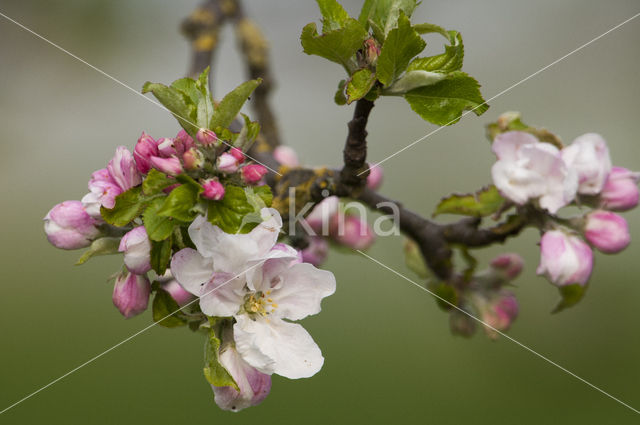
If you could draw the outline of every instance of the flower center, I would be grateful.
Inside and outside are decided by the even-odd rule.
[[[268,315],[275,311],[278,306],[269,296],[271,293],[271,289],[265,293],[260,291],[252,293],[246,295],[245,298],[244,308],[247,313],[252,314],[258,314],[264,316]]]

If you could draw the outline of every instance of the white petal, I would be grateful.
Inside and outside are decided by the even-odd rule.
[[[334,293],[336,288],[336,283],[334,275],[330,271],[321,270],[308,263],[299,263],[294,265],[287,269],[280,275],[281,281],[272,292],[271,297],[277,305],[276,312],[277,316],[292,320],[300,320],[309,315],[318,314],[321,310],[321,303],[322,299]]]
[[[195,295],[199,296],[201,292],[201,285],[209,281],[213,275],[213,267],[211,259],[205,258],[196,251],[190,248],[186,248],[174,254],[171,263],[171,272],[178,282],[188,291]]]
[[[225,273],[216,273],[210,281],[206,284],[201,286],[199,295],[200,297],[200,306],[203,313],[210,316],[227,317],[235,315],[239,310],[244,301],[244,289],[245,282],[242,277],[234,277],[234,275]]]
[[[250,261],[247,265],[249,269],[246,274],[247,278],[247,285],[250,290],[259,291],[264,291],[271,289],[270,280],[281,272],[285,268],[293,263],[299,261],[298,251],[289,246],[285,245],[285,249],[273,249],[262,258],[258,260]]]
[[[539,142],[537,138],[529,133],[518,131],[511,131],[498,135],[495,139],[492,145],[492,149],[498,158],[499,160],[508,161],[517,161],[517,154],[520,148],[526,145],[538,144]]]
[[[305,329],[300,325],[283,321],[279,319],[266,319],[261,317],[254,321],[246,315],[236,317],[237,322],[234,326],[234,337],[238,351],[245,361],[263,373],[275,373],[290,379],[306,378],[312,376],[320,370],[324,361],[320,349]]]
[[[248,235],[258,244],[258,250],[257,255],[262,256],[266,255],[276,243],[282,226],[282,219],[278,211],[272,208],[263,208],[260,212],[264,221],[257,226]]]

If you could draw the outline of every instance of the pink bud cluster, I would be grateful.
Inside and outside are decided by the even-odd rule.
[[[592,247],[609,254],[620,252],[630,244],[629,226],[624,218],[612,211],[624,211],[637,207],[639,198],[638,182],[640,175],[624,168],[612,166],[606,141],[600,135],[589,133],[578,137],[569,145],[561,149],[548,143],[539,141],[534,135],[519,131],[511,131],[499,135],[494,139],[493,150],[498,158],[492,169],[493,180],[502,195],[516,204],[523,205],[528,203],[546,210],[551,214],[542,226],[544,231],[541,241],[541,260],[537,273],[545,275],[554,285],[561,286],[576,284],[586,286],[592,271],[593,265]],[[580,217],[575,217],[569,221],[557,219],[555,215],[559,209],[573,203],[580,205],[590,205],[596,208]]]
[[[193,139],[185,130],[181,130],[175,138],[162,138],[155,140],[150,136],[144,132],[138,141],[134,150],[134,154],[139,172],[143,174],[147,174],[152,167],[168,175],[173,176],[179,175],[185,170],[194,170],[199,168],[203,165],[204,161],[202,154],[197,148]]]

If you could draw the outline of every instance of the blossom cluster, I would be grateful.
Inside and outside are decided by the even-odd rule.
[[[324,361],[320,350],[309,334],[296,321],[320,312],[320,301],[335,291],[335,279],[332,273],[318,269],[293,247],[280,242],[282,221],[278,212],[268,207],[271,192],[262,184],[267,168],[251,162],[242,150],[218,139],[213,130],[201,129],[192,137],[182,129],[176,137],[155,139],[143,132],[132,152],[120,145],[107,166],[93,173],[88,184],[89,192],[79,201],[66,201],[53,207],[44,218],[45,234],[54,246],[64,249],[89,248],[80,262],[95,255],[123,253],[124,268],[115,279],[112,299],[121,314],[128,319],[145,311],[154,292],[153,319],[163,326],[188,326],[193,330],[203,330],[208,334],[205,376],[212,386],[217,404],[223,409],[236,411],[260,403],[269,393],[273,373],[294,379],[312,376],[320,370]]]
[[[543,141],[526,131],[509,131],[495,136],[492,148],[498,159],[492,168],[493,181],[502,195],[511,202],[521,207],[529,207],[541,212],[535,224],[543,233],[540,243],[541,258],[537,273],[544,275],[555,285],[562,287],[574,285],[586,287],[593,268],[593,248],[608,254],[620,252],[630,244],[630,235],[626,220],[616,212],[626,211],[638,206],[639,193],[637,184],[640,178],[640,174],[621,167],[612,166],[607,142],[598,134],[590,133],[580,136],[567,146],[562,147]],[[589,207],[589,211],[567,218],[558,213],[565,206]]]

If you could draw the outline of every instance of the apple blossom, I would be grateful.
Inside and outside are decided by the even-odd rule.
[[[136,145],[133,153],[138,171],[143,174],[147,174],[151,167],[150,157],[159,155],[157,143],[153,138],[144,132],[143,132]]]
[[[217,167],[219,171],[226,173],[233,173],[237,171],[239,165],[235,157],[229,153],[224,152],[217,159]]]
[[[616,211],[625,211],[636,207],[638,204],[640,193],[638,189],[638,182],[640,179],[640,174],[621,167],[613,167],[600,194],[600,205],[602,208]]]
[[[44,218],[44,230],[50,243],[58,248],[70,250],[82,248],[90,245],[92,240],[96,238],[101,232],[96,227],[96,220],[91,217],[87,212],[80,201],[65,201],[55,206],[48,212]]]
[[[241,171],[244,182],[251,185],[253,184],[257,184],[263,177],[268,172],[267,168],[260,164],[249,164],[244,166]]]
[[[319,236],[309,236],[309,244],[306,248],[301,251],[302,259],[305,262],[312,264],[317,267],[324,263],[326,259],[328,254],[329,246],[328,242],[323,237]]]
[[[604,185],[611,168],[611,162],[608,149],[606,142],[600,135],[593,133],[589,133],[578,137],[568,146],[562,149],[562,157],[566,164],[577,172],[579,181],[578,193],[589,195],[597,195],[602,189]]]
[[[549,280],[555,285],[560,286],[575,284],[585,286],[587,283],[591,274],[593,266],[593,253],[589,246],[578,236],[568,234],[560,230],[553,230],[545,232],[540,241],[541,251],[541,258],[537,273],[546,275]]]
[[[206,180],[202,183],[203,191],[202,196],[207,199],[219,201],[224,198],[225,192],[225,188],[218,180],[214,178],[215,179],[210,179]]]
[[[494,329],[489,328],[485,326],[485,331],[489,337],[493,338],[497,337],[495,330],[502,332],[508,330],[518,314],[518,303],[514,295],[508,291],[501,291],[498,293],[489,295],[487,298],[481,295],[474,297],[475,304],[479,311],[481,320]]]
[[[619,215],[612,212],[600,210],[590,212],[586,217],[584,232],[586,240],[601,252],[611,254],[619,252],[623,250],[629,245],[631,238],[626,220]]]
[[[166,174],[172,176],[176,176],[182,173],[183,169],[182,165],[177,157],[173,157],[165,158],[154,156],[150,158],[153,167]]]
[[[299,166],[299,162],[297,154],[293,148],[284,145],[280,145],[275,148],[273,152],[274,158],[282,165],[289,167],[295,167]]]
[[[239,391],[230,386],[219,387],[212,385],[215,403],[222,409],[236,412],[252,406],[259,405],[268,395],[271,388],[271,376],[259,371],[244,361],[236,349],[232,344],[224,344],[219,353],[219,359],[220,363],[229,373],[237,384]]]
[[[158,146],[159,156],[163,158],[167,158],[178,155],[180,153],[176,149],[174,143],[174,139],[170,138],[162,138],[157,140]]]
[[[124,235],[121,240],[119,246],[119,251],[124,253],[124,262],[128,270],[133,273],[141,275],[151,270],[150,259],[151,244],[144,226],[138,226]]]
[[[130,318],[141,313],[147,309],[151,287],[150,283],[145,275],[139,275],[132,273],[127,273],[117,276],[115,284],[112,299],[114,304],[123,316]]]
[[[212,131],[204,128],[200,128],[196,134],[196,138],[201,144],[206,146],[214,143],[218,140],[216,134]]]
[[[171,264],[172,273],[184,288],[200,298],[200,309],[207,315],[225,317],[231,316],[235,317],[234,336],[236,347],[244,361],[264,374],[274,373],[293,379],[312,376],[320,370],[324,360],[317,345],[302,326],[285,320],[295,321],[319,312],[321,300],[335,291],[335,279],[332,273],[317,269],[311,264],[299,262],[297,250],[285,245],[274,248],[283,221],[276,210],[264,208],[260,211],[264,221],[247,234],[227,234],[218,227],[212,225],[202,216],[198,216],[189,227],[189,234],[197,250],[185,248],[174,255]]]
[[[578,182],[576,173],[569,169],[563,160],[559,150],[554,146],[548,143],[539,142],[537,138],[528,133],[519,131],[511,131],[499,135],[494,139],[493,150],[499,159],[492,168],[493,181],[500,192],[507,198],[517,204],[522,205],[533,199],[538,199],[540,206],[552,213],[571,202],[575,196]]]
[[[205,159],[203,155],[199,150],[194,147],[189,149],[183,154],[183,158],[184,168],[191,171],[202,168],[205,162]]]
[[[375,241],[375,234],[367,222],[359,217],[354,215],[338,213],[333,216],[330,225],[330,235],[339,244],[358,250],[364,250],[370,247]]]
[[[138,170],[133,156],[126,147],[121,146],[116,149],[115,157],[108,163],[107,169],[110,175],[123,192],[142,183],[142,178]]]
[[[88,185],[90,192],[83,197],[81,201],[84,206],[91,217],[101,220],[100,207],[113,208],[115,204],[115,200],[116,196],[123,192],[113,179],[106,168],[95,171],[92,175]]]
[[[505,253],[507,254],[502,254],[494,258],[490,263],[491,268],[495,270],[504,275],[508,280],[512,280],[516,278],[522,271],[524,264],[524,262],[521,256],[515,253]]]

